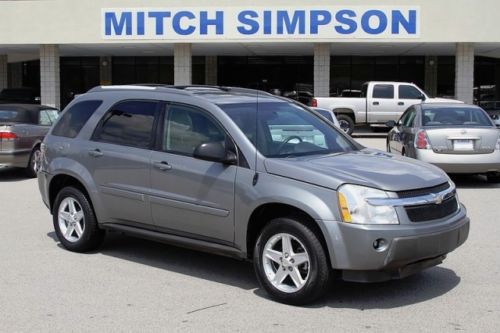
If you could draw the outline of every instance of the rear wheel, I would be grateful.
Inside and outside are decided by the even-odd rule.
[[[341,129],[346,133],[350,135],[353,133],[354,129],[354,120],[349,115],[343,114],[339,114],[341,115],[337,115],[337,119],[339,123]]]
[[[33,150],[30,156],[29,162],[28,165],[25,170],[27,176],[31,178],[33,178],[37,177],[37,174],[40,168],[41,156],[40,146],[36,146]]]
[[[487,177],[487,181],[490,183],[500,183],[500,173],[496,173],[494,174],[488,174]]]
[[[288,304],[299,305],[311,302],[323,295],[327,289],[330,271],[327,256],[317,236],[309,227],[297,220],[288,218],[278,218],[271,221],[263,230],[258,239],[254,249],[254,267],[260,284],[274,300]]]
[[[56,198],[53,210],[53,220],[54,228],[58,238],[63,246],[68,250],[76,252],[85,252],[98,248],[104,237],[104,231],[98,228],[96,216],[87,197],[78,189],[74,187],[64,187],[58,194]]]

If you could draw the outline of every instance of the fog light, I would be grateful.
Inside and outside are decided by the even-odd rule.
[[[373,247],[377,252],[381,252],[385,251],[388,247],[388,243],[389,244],[387,240],[383,239],[379,238],[381,239],[376,239],[373,243]]]

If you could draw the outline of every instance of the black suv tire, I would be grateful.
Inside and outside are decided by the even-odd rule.
[[[97,220],[94,211],[88,198],[77,188],[70,186],[62,189],[58,194],[55,201],[52,212],[53,218],[54,229],[61,243],[67,250],[75,252],[85,252],[97,249],[101,244],[104,238],[105,232],[98,228]],[[76,222],[76,218],[67,221],[59,216],[62,210],[69,218],[71,215],[78,216],[82,216],[80,222]],[[80,233],[79,235],[76,229],[76,223],[79,223]],[[71,212],[71,202],[74,208],[74,212]],[[68,211],[64,210],[68,207]],[[67,230],[60,230],[64,228]]]

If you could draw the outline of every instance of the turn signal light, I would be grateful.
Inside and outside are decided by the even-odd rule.
[[[418,149],[431,149],[431,146],[427,137],[425,130],[421,130],[417,133],[415,141],[415,147]]]
[[[15,133],[9,132],[0,132],[0,139],[3,140],[12,140],[17,138],[17,135]]]
[[[339,204],[340,211],[343,222],[351,223],[352,221],[352,217],[348,206],[347,201],[345,197],[342,193],[338,192],[337,191],[338,196]]]
[[[314,97],[311,101],[311,107],[317,107],[318,105],[317,101]]]

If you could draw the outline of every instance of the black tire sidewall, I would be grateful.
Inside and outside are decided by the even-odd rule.
[[[255,272],[260,285],[267,291],[271,298],[277,301],[288,304],[297,305],[305,304],[313,301],[319,297],[326,291],[326,287],[328,283],[330,271],[326,254],[318,238],[312,230],[302,223],[296,220],[288,218],[278,218],[273,220],[264,228],[255,245],[253,259]],[[278,233],[287,233],[297,238],[305,246],[310,258],[310,268],[309,277],[305,286],[295,293],[286,293],[275,288],[267,278],[264,270],[262,253],[265,245],[270,238]]]
[[[341,114],[337,116],[337,120],[340,122],[341,120],[345,121],[349,123],[349,129],[346,133],[349,135],[351,135],[353,133],[354,129],[354,123],[353,119],[349,116],[344,114]]]
[[[30,156],[27,167],[26,168],[26,173],[27,177],[32,178],[38,177],[37,176],[37,172],[34,170],[33,165],[33,160],[35,157],[35,155],[36,151],[40,151],[40,147],[38,146],[34,148],[31,153]]]
[[[59,240],[65,249],[75,252],[86,252],[94,249],[99,245],[102,240],[103,235],[103,231],[98,228],[96,216],[90,203],[86,196],[78,189],[74,187],[65,187],[57,195],[52,212],[54,229]],[[82,209],[84,214],[84,224],[85,224],[83,233],[80,239],[75,242],[71,242],[65,239],[59,227],[58,218],[58,214],[61,203],[64,199],[70,197],[76,200]]]

